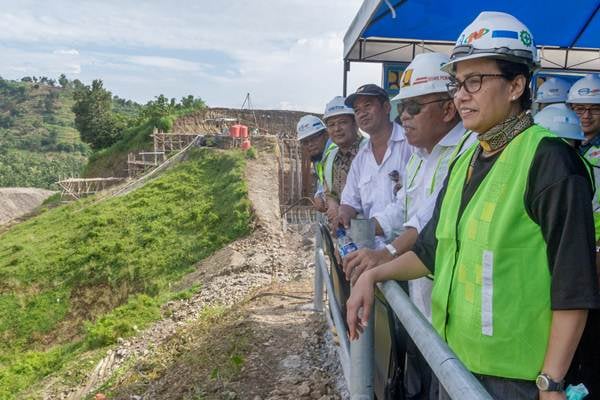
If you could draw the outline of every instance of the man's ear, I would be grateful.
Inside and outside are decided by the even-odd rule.
[[[458,112],[456,108],[452,99],[449,99],[449,100],[442,103],[443,105],[443,121],[446,122],[450,122],[455,119],[458,115]]]

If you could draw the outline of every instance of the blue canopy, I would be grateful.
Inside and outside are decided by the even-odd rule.
[[[454,0],[450,1],[430,0],[365,0],[344,37],[344,59],[347,63],[356,61],[365,62],[410,62],[419,52],[436,51],[449,53],[462,30],[482,11],[502,11],[512,14],[529,27],[540,50],[542,68],[561,69],[576,71],[600,71],[600,0],[545,0]]]

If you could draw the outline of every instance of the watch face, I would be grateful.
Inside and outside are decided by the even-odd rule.
[[[539,375],[536,380],[536,385],[540,390],[544,391],[548,390],[549,386],[549,381],[547,377],[543,375]]]

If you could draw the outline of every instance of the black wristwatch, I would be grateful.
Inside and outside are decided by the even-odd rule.
[[[554,381],[550,376],[543,372],[538,375],[536,380],[536,384],[537,388],[541,391],[551,391],[560,392],[564,390],[564,380],[559,382]]]

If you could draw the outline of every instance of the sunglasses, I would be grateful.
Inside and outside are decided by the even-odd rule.
[[[398,105],[398,114],[401,115],[406,111],[409,115],[414,116],[419,114],[422,110],[425,105],[439,102],[450,101],[450,98],[443,98],[437,99],[432,101],[420,103],[416,101],[412,100],[406,101],[401,101]]]

